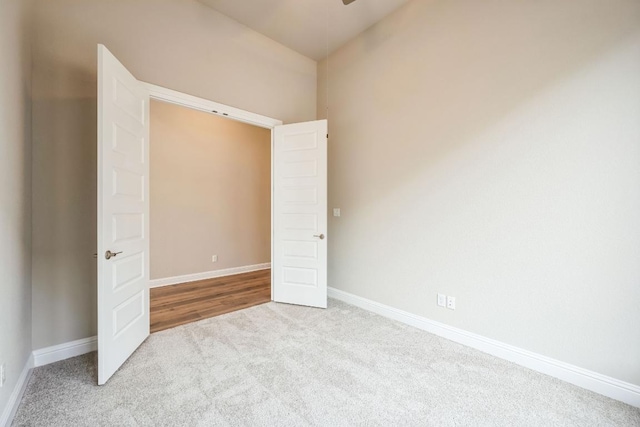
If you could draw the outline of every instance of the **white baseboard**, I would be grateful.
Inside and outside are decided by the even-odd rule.
[[[166,286],[194,281],[203,280],[221,277],[267,269],[271,268],[271,263],[261,263],[263,264],[258,264],[211,271],[199,273],[150,280],[149,284],[151,288]]]
[[[635,385],[532,352],[469,332],[373,301],[333,288],[328,288],[328,296],[347,303],[415,327],[517,364],[541,373],[546,374],[583,388],[628,404],[640,408],[640,386]]]
[[[97,350],[97,336],[91,337],[40,349],[33,351],[33,366],[37,367],[42,366],[91,352]],[[259,264],[226,269],[188,275],[151,280],[150,287],[159,287],[174,284],[219,277],[248,272],[257,271],[270,268],[270,263]]]
[[[42,366],[91,352],[97,350],[97,336],[92,336],[94,337],[85,338],[66,343],[40,349],[33,351],[33,356],[34,367]]]
[[[11,394],[4,410],[0,416],[0,427],[9,427],[11,424],[16,413],[29,380],[34,364],[33,355],[30,355],[20,375],[12,393]]]
[[[97,350],[97,337],[86,338],[33,351],[27,361],[15,387],[3,412],[0,416],[0,427],[6,427],[10,426],[17,410],[29,380],[33,368],[45,365],[77,356]]]

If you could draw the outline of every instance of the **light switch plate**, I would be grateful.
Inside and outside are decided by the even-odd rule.
[[[336,217],[340,217],[341,215],[341,209],[339,208],[333,208],[333,216]]]
[[[437,302],[438,306],[445,307],[446,307],[446,295],[442,294],[437,294]]]

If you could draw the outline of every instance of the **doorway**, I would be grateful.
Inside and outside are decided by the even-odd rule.
[[[149,112],[150,134],[149,152],[150,220],[150,332],[154,332],[271,301],[271,131],[267,129],[183,106],[151,99]]]
[[[327,120],[282,125],[280,121],[137,80],[104,45],[98,45],[98,115],[97,237],[98,255],[97,272],[98,319],[98,385],[104,385],[150,334],[149,199],[149,99],[156,99],[271,129],[271,261],[273,265],[271,276],[271,293],[273,301],[322,308],[327,308],[327,242],[325,238],[327,222]]]

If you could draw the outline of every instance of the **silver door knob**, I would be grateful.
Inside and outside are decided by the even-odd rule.
[[[322,240],[325,238],[324,234],[318,234],[320,235],[315,235],[312,237],[317,237]]]
[[[108,260],[113,257],[116,257],[117,255],[122,253],[122,251],[118,252],[112,252],[109,250],[107,250],[105,254],[105,258]]]

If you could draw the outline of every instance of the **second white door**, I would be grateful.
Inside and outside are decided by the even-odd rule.
[[[273,253],[272,258],[273,280],[273,301],[323,308],[327,308],[327,120],[309,122],[278,126],[274,127],[274,156],[273,189],[274,193],[273,220]]]

